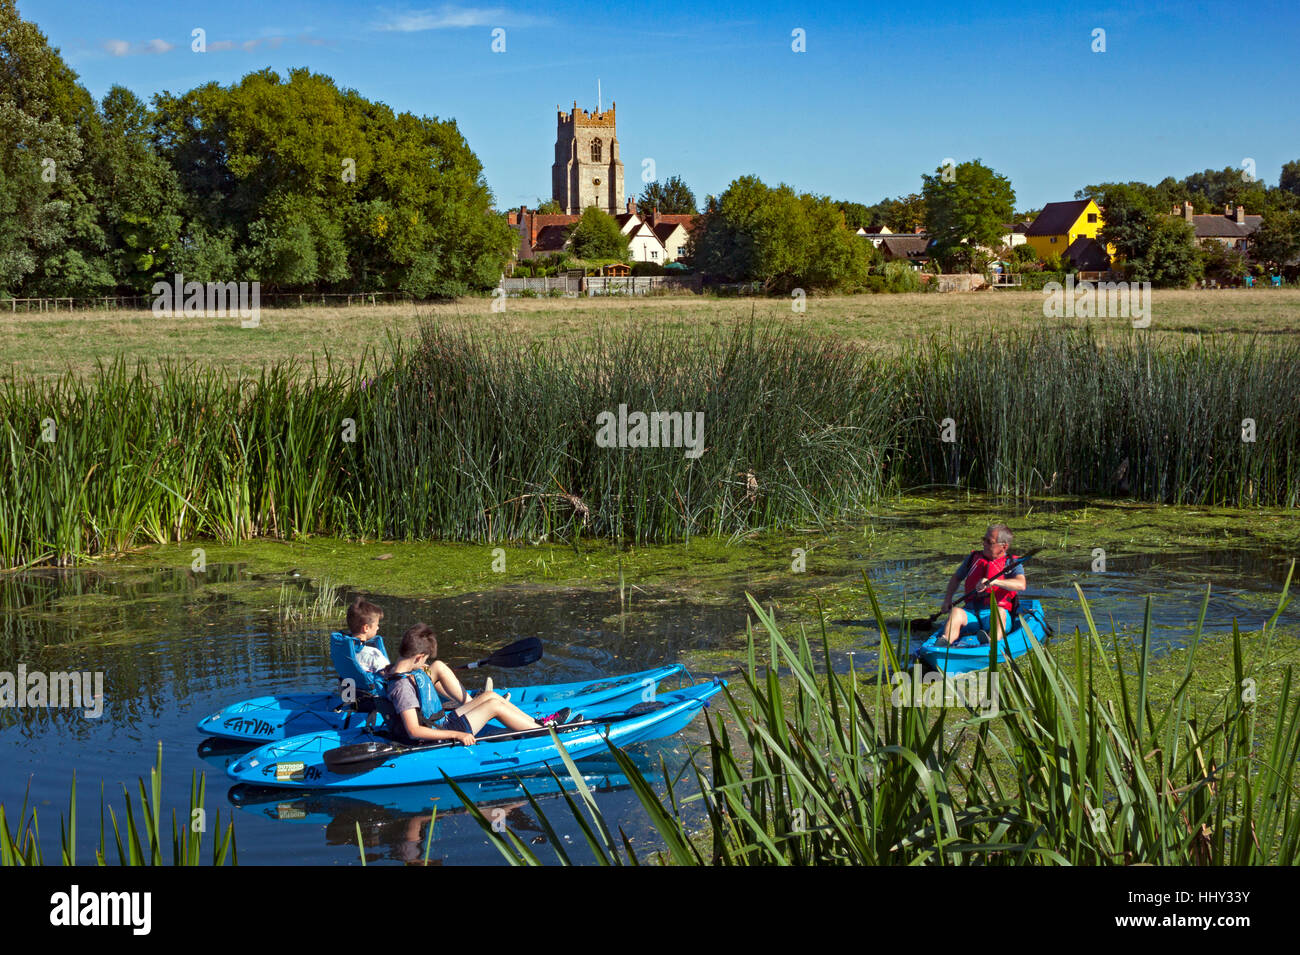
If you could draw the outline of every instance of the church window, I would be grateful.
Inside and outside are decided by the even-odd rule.
[[[591,148],[591,161],[596,162],[602,161],[602,144],[601,139],[597,138],[593,140]]]

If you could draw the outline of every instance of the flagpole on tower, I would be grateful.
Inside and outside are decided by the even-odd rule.
[[[603,108],[601,94],[601,90],[600,81],[598,77],[598,113],[603,112]]]

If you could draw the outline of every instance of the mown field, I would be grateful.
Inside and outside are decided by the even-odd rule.
[[[423,317],[480,324],[483,330],[547,341],[585,339],[614,324],[653,321],[684,332],[729,324],[752,317],[778,320],[793,328],[892,351],[935,334],[997,335],[1010,329],[1090,326],[1103,338],[1128,336],[1131,327],[1125,318],[1045,320],[1041,292],[989,292],[962,294],[870,295],[811,298],[800,315],[784,300],[663,297],[632,299],[510,299],[504,312],[492,313],[490,298],[473,298],[445,304],[264,309],[259,329],[244,329],[237,318],[156,317],[149,311],[99,311],[15,314],[0,310],[0,377],[53,376],[71,369],[83,375],[99,361],[124,354],[130,359],[174,358],[249,372],[286,359],[337,358],[348,364],[384,344],[387,334],[409,337]],[[1243,338],[1257,335],[1287,340],[1300,334],[1300,289],[1264,290],[1155,291],[1149,335],[1155,341],[1177,343],[1201,335]]]

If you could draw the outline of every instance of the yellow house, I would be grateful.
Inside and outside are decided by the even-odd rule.
[[[1042,259],[1054,254],[1074,261],[1080,270],[1105,269],[1109,264],[1104,260],[1114,253],[1113,248],[1103,249],[1096,237],[1104,224],[1101,211],[1093,199],[1048,203],[1026,231],[1026,241]]]

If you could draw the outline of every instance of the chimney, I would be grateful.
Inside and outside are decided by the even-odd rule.
[[[651,211],[650,224],[652,228],[656,226],[659,214],[656,204]]]
[[[629,197],[626,202],[627,206],[627,213],[632,214],[636,214],[636,208],[635,201]]]
[[[1235,220],[1237,224],[1244,225],[1245,221],[1245,214],[1244,205],[1238,204],[1236,208]]]
[[[512,210],[507,215],[507,220],[509,225],[514,226],[518,224],[519,213]]]
[[[1189,201],[1185,201],[1183,205],[1183,212],[1185,220],[1190,223],[1193,222],[1193,217],[1194,211],[1192,203]]]
[[[1229,203],[1225,203],[1224,208],[1224,217],[1231,217],[1233,213],[1232,210],[1232,205]]]

